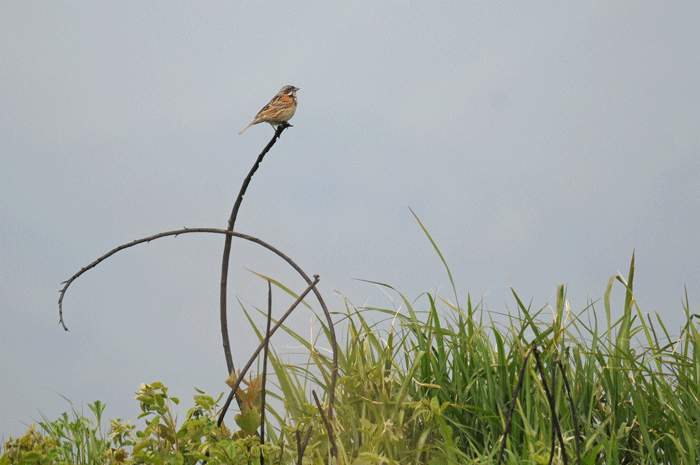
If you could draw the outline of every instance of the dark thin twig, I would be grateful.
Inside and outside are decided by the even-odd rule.
[[[80,270],[70,278],[62,283],[64,285],[60,292],[58,303],[59,305],[59,325],[60,323],[66,332],[68,329],[64,322],[63,316],[62,305],[65,294],[69,286],[79,277],[105,260],[118,252],[131,247],[165,237],[191,233],[209,233],[230,235],[256,243],[266,248],[279,256],[290,264],[294,269],[298,271],[307,282],[308,285],[311,281],[306,275],[292,260],[279,250],[263,241],[255,237],[235,232],[214,228],[184,228],[184,229],[165,232],[160,233],[133,241],[119,246],[111,250]]]
[[[306,448],[309,444],[309,439],[311,439],[311,431],[313,431],[314,427],[309,425],[309,429],[306,430],[306,436],[304,436],[304,441],[301,445],[301,449],[300,450],[301,454],[299,454],[299,465],[302,465],[302,458],[304,458],[304,453],[306,452]]]
[[[503,459],[506,446],[507,438],[512,422],[512,417],[516,403],[518,393],[522,385],[527,361],[534,347],[530,347],[526,353],[520,370],[518,382],[514,390],[510,408],[506,420],[506,426],[505,426],[497,464],[500,465]]]
[[[310,426],[305,436],[303,443],[300,442],[300,434],[298,429],[296,430],[297,446],[297,450],[298,456],[297,461],[297,465],[302,465],[303,461],[303,457],[304,453],[309,441],[312,431],[312,426]]]
[[[548,399],[552,416],[553,428],[555,429],[561,447],[561,451],[564,465],[568,465],[568,459],[558,419],[556,412],[556,407],[554,401],[554,397],[549,389],[537,348],[533,345],[533,351],[541,378],[547,399]]]
[[[570,386],[561,359],[556,361],[562,373],[565,386],[567,392],[571,410],[572,412],[572,418],[574,426],[574,431],[576,439],[577,463],[580,465],[581,463],[580,446],[580,440],[578,426],[578,421],[575,407]]]
[[[220,285],[220,315],[222,338],[228,374],[234,373],[234,366],[231,353],[227,323],[227,282],[232,236],[226,236],[222,261],[222,269]],[[238,212],[244,196],[252,177],[257,170],[265,155],[272,147],[280,136],[284,129],[291,126],[287,123],[278,126],[273,137],[260,154],[244,181],[234,205],[231,215],[228,222],[228,231],[233,231]]]
[[[266,332],[266,338],[267,342],[264,347],[263,356],[262,390],[261,391],[261,417],[260,432],[261,444],[265,444],[265,418],[266,396],[267,365],[268,357],[270,333],[270,329],[272,317],[272,290],[270,281],[268,281],[268,310]],[[264,458],[261,448],[260,464],[264,465]]]
[[[321,404],[315,390],[312,390],[312,394],[315,401],[323,422],[327,430],[328,434],[329,441],[331,446],[331,456],[337,458],[337,449],[334,435],[333,431],[332,426],[328,420],[325,415]]]
[[[314,275],[314,280],[297,299],[282,317],[277,322],[273,328],[272,328],[258,347],[253,353],[248,362],[241,371],[221,411],[217,424],[220,427],[223,421],[224,417],[237,390],[245,375],[252,365],[258,355],[269,341],[270,337],[274,334],[284,321],[293,311],[309,292],[315,287],[319,280],[319,275]]]
[[[551,465],[553,461],[555,444],[556,438],[555,431],[553,427],[551,433],[550,456],[549,461],[549,465]],[[556,363],[551,366],[551,373],[552,387],[553,395],[554,397],[556,383],[555,378],[556,380]]]
[[[520,370],[518,382],[514,392],[507,418],[497,464],[500,465],[504,457],[507,435],[510,429],[512,420],[512,416],[518,393],[522,385],[524,372],[530,352],[534,353],[537,365],[541,378],[552,416],[553,427],[552,432],[552,442],[549,462],[551,465],[553,459],[555,436],[559,439],[562,453],[562,458],[564,465],[568,465],[568,457],[566,453],[564,440],[561,431],[561,427],[556,412],[554,389],[556,384],[556,378],[555,371],[557,364],[562,372],[573,417],[577,451],[577,463],[581,465],[579,434],[576,413],[570,386],[563,366],[560,360],[555,360],[552,369],[552,391],[550,392],[546,378],[536,345],[533,344],[527,351]]]
[[[64,322],[62,307],[63,299],[68,288],[77,278],[103,261],[120,251],[139,244],[146,243],[164,237],[190,233],[210,233],[230,235],[256,243],[266,248],[276,254],[285,261],[300,274],[307,284],[311,284],[311,280],[298,265],[278,249],[255,237],[231,231],[213,228],[184,228],[184,229],[160,233],[124,244],[113,249],[82,269],[68,280],[63,282],[64,286],[61,290],[58,302],[59,306],[59,322],[65,331],[69,331]],[[314,286],[313,291],[323,311],[327,321],[331,340],[331,345],[333,356],[333,366],[329,391],[329,419],[333,419],[333,409],[338,369],[338,349],[333,322],[329,311],[319,291]]]
[[[220,314],[222,338],[228,373],[233,373],[234,367],[231,352],[227,322],[227,284],[231,242],[231,236],[226,236],[222,262],[222,270],[220,288]],[[243,197],[252,178],[266,154],[272,147],[285,129],[293,126],[286,122],[278,126],[273,137],[260,154],[243,183],[231,213],[227,230],[233,231]],[[321,306],[328,323],[333,353],[333,366],[330,387],[328,416],[332,419],[334,414],[333,410],[337,377],[338,362],[337,345],[333,323],[329,312],[318,290],[314,288],[314,292]],[[292,265],[299,273],[304,274],[296,265]],[[236,399],[240,408],[240,399]],[[309,279],[305,278],[308,284]]]

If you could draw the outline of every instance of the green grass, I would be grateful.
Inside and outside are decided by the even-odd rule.
[[[576,425],[583,464],[698,464],[700,444],[700,327],[697,315],[691,315],[687,294],[683,306],[687,320],[678,336],[671,335],[658,315],[647,315],[638,308],[633,291],[634,257],[627,277],[611,276],[601,303],[573,312],[568,307],[564,288],[560,285],[554,305],[532,310],[512,291],[517,307],[502,324],[495,321],[494,315],[467,299],[464,307],[428,292],[413,302],[386,284],[375,283],[401,297],[401,311],[378,308],[357,308],[348,303],[334,318],[342,332],[339,350],[339,372],[333,428],[338,450],[338,461],[331,460],[328,434],[309,393],[312,388],[327,402],[331,365],[328,347],[329,330],[324,319],[319,319],[322,330],[316,341],[310,341],[286,328],[287,332],[308,350],[308,363],[290,366],[272,349],[269,359],[275,374],[269,394],[284,408],[269,412],[269,441],[262,446],[256,436],[239,429],[229,416],[223,430],[215,427],[221,401],[200,391],[182,426],[176,423],[171,407],[178,402],[160,382],[142,386],[136,396],[147,425],[142,431],[121,420],[110,420],[107,432],[102,417],[103,403],[89,404],[93,419],[73,409],[52,422],[45,418],[20,438],[11,438],[0,449],[0,465],[19,463],[70,464],[117,463],[195,463],[208,457],[209,463],[260,463],[261,452],[267,463],[296,463],[296,430],[312,431],[303,463],[324,464],[495,464],[525,354],[535,344],[554,398],[565,447],[552,446],[553,420],[535,360],[529,357],[515,404],[504,457],[507,464],[548,464],[553,449],[553,463],[576,462]],[[571,389],[575,412],[571,411],[561,370],[553,377],[553,368],[560,362]],[[614,287],[626,294],[619,310],[611,297]]]
[[[341,320],[346,326],[345,344],[341,349],[336,428],[345,464],[361,457],[371,463],[495,463],[524,356],[533,343],[538,347],[548,383],[552,386],[552,368],[560,361],[571,389],[575,412],[570,408],[561,371],[554,380],[556,411],[566,445],[564,452],[556,444],[554,463],[563,463],[562,454],[567,453],[569,463],[576,463],[575,420],[578,426],[582,464],[698,464],[700,405],[700,338],[697,315],[691,315],[686,295],[684,309],[687,320],[679,337],[672,337],[659,317],[644,316],[633,295],[634,257],[627,277],[613,276],[609,281],[603,301],[606,323],[601,329],[593,303],[578,313],[570,312],[563,287],[559,286],[553,315],[549,306],[536,310],[526,307],[516,293],[517,314],[510,315],[506,327],[496,324],[489,313],[467,301],[466,308],[462,309],[430,293],[413,303],[403,296],[401,313],[386,309],[346,307]],[[549,463],[554,422],[535,361],[529,358],[521,390],[517,398],[506,450],[507,463]],[[291,333],[309,349],[316,374],[311,374],[308,369],[285,365],[272,358],[286,399],[294,399],[293,416],[301,426],[314,425],[319,463],[325,463],[327,438],[313,408],[305,399],[306,388],[298,380],[312,380],[322,391],[328,388],[329,359],[301,337]],[[626,294],[621,318],[613,322],[612,287],[621,285]],[[383,316],[390,321],[382,325],[370,322]],[[378,330],[390,324],[390,330]]]

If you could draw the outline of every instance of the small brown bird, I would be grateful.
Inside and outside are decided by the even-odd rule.
[[[297,101],[296,92],[299,88],[289,85],[283,87],[275,97],[264,107],[260,111],[251,123],[238,134],[240,135],[251,126],[262,122],[266,122],[272,125],[275,129],[279,124],[284,123],[291,119],[295,112],[297,105]]]

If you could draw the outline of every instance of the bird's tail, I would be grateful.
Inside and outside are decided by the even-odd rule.
[[[241,134],[255,123],[253,122],[251,123],[247,126],[240,132],[239,131],[239,135]]]

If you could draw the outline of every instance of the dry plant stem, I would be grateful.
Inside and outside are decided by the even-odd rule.
[[[220,287],[220,316],[223,346],[224,350],[228,373],[227,374],[234,372],[234,366],[232,358],[227,325],[227,281],[232,237],[227,235],[225,241],[222,263],[222,269]],[[284,130],[292,125],[286,123],[278,126],[273,137],[260,154],[244,181],[234,205],[231,215],[228,222],[228,231],[233,231],[234,226],[243,197],[254,174],[257,170],[265,155],[271,148]]]
[[[70,278],[62,283],[64,286],[59,292],[60,294],[58,302],[59,306],[59,322],[65,331],[69,331],[64,322],[62,308],[62,303],[66,292],[69,286],[79,277],[86,272],[95,267],[103,261],[122,250],[144,243],[165,237],[191,233],[211,233],[228,235],[238,237],[258,244],[266,248],[281,257],[300,273],[309,284],[311,281],[291,259],[272,246],[257,238],[243,234],[215,228],[184,228],[184,229],[165,232],[160,233],[133,241],[119,246],[111,250],[80,270]]]
[[[307,446],[312,430],[312,426],[310,426],[305,436],[303,443],[301,442],[301,438],[300,433],[298,429],[295,430],[295,434],[297,442],[297,465],[303,465],[303,455]]]
[[[272,290],[270,281],[268,281],[268,310],[266,332],[266,337],[265,338],[267,342],[264,347],[263,356],[262,390],[261,391],[261,417],[260,432],[261,444],[265,444],[265,426],[266,384],[266,379],[268,355],[269,347],[270,329],[272,317]],[[261,452],[260,461],[261,465],[264,465],[264,459],[262,451]]]
[[[164,237],[190,233],[210,233],[234,236],[259,244],[276,254],[284,260],[301,275],[309,286],[313,282],[298,265],[283,253],[274,247],[257,238],[236,232],[213,228],[184,228],[184,229],[160,233],[127,243],[113,249],[82,269],[68,280],[63,282],[64,286],[61,290],[58,302],[59,306],[59,323],[63,326],[64,330],[68,331],[63,319],[62,305],[63,299],[68,288],[77,278],[103,261],[120,251],[139,244],[146,243]],[[337,381],[338,363],[337,340],[335,334],[333,322],[329,311],[319,291],[314,286],[313,291],[323,311],[327,321],[331,340],[331,345],[333,356],[333,365],[329,390],[329,419],[333,419],[333,409],[335,393],[335,388]]]
[[[569,382],[567,377],[561,360],[557,360],[556,363],[559,367],[562,373],[563,378],[565,386],[568,396],[570,407],[572,412],[572,416],[574,427],[574,431],[576,439],[576,443],[577,461],[578,465],[581,465],[580,445],[580,441],[576,411]]]
[[[548,465],[552,465],[553,460],[554,456],[554,452],[556,439],[555,430],[553,427],[551,432],[550,451],[550,456],[549,460]],[[551,374],[550,374],[552,382],[552,395],[554,396],[555,391],[554,391],[556,383],[556,361],[551,368]],[[555,399],[554,400],[556,403]]]
[[[315,401],[323,422],[327,430],[328,434],[329,441],[331,446],[331,456],[337,458],[337,450],[334,437],[333,430],[331,425],[328,421],[323,411],[323,409],[315,390],[312,390],[312,394]]]
[[[513,412],[515,407],[518,393],[522,385],[525,369],[527,365],[527,361],[534,347],[530,347],[526,353],[521,368],[519,375],[518,382],[514,391],[510,409],[507,416],[500,450],[497,464],[500,465],[504,457],[503,455],[505,451],[507,441],[507,437],[511,426]]]
[[[560,444],[563,463],[564,465],[568,465],[568,457],[566,453],[565,447],[557,415],[556,414],[556,408],[553,395],[548,386],[537,348],[533,346],[533,351],[537,365],[542,381],[546,396],[548,400],[552,417],[553,427],[556,432]]]
[[[518,393],[522,385],[524,373],[530,353],[534,354],[545,392],[551,411],[553,427],[553,433],[549,463],[551,464],[553,458],[554,448],[554,434],[558,438],[561,448],[563,464],[568,465],[568,456],[567,456],[559,422],[556,414],[554,393],[549,388],[539,356],[538,348],[533,344],[526,353],[520,370],[518,382],[514,391],[505,426],[497,464],[500,465],[503,461],[507,437],[512,421],[512,417],[517,398]],[[570,387],[560,360],[556,360],[552,370],[552,387],[554,390],[555,379],[554,375],[556,367],[558,364],[562,372],[569,399],[570,407],[572,410],[576,440],[578,464],[581,464],[577,422],[574,404],[571,394]]]
[[[241,371],[221,411],[217,424],[220,427],[231,402],[239,387],[245,375],[252,365],[258,355],[268,343],[271,337],[309,292],[314,289],[319,280],[319,275],[314,275],[314,280],[297,299],[282,317],[277,321],[276,325],[272,328],[258,347],[253,353],[246,365]]]

